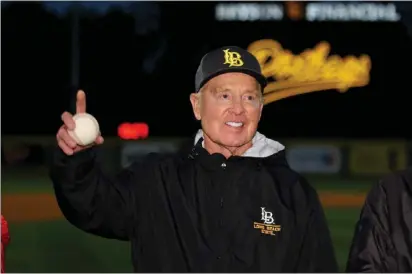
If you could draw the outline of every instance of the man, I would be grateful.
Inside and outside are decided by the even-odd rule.
[[[58,204],[69,222],[82,230],[104,237],[131,241],[134,268],[136,272],[337,272],[337,267],[326,221],[315,190],[301,177],[288,167],[283,145],[256,132],[263,106],[262,93],[266,82],[256,58],[247,51],[237,47],[225,47],[211,52],[203,56],[195,78],[196,92],[189,96],[196,119],[201,121],[202,128],[197,134],[189,151],[172,155],[150,155],[140,164],[136,164],[114,176],[106,174],[99,164],[95,147],[86,148],[78,146],[68,135],[67,129],[74,129],[74,124],[70,113],[63,113],[64,125],[58,130],[57,139],[59,146],[51,173]],[[85,94],[81,90],[77,98],[77,112],[86,112]],[[96,145],[104,143],[100,135],[96,140]]]
[[[347,264],[347,272],[404,273],[412,273],[412,167],[407,170],[396,172],[383,178],[379,183],[374,186],[368,195],[361,213],[360,219],[357,224],[356,229]]]

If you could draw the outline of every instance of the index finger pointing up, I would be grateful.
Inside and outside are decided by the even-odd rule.
[[[85,113],[86,111],[86,96],[83,90],[79,90],[77,93],[76,100],[76,113]]]

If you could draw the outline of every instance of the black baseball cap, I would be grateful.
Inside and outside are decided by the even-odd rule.
[[[232,72],[239,72],[247,74],[255,78],[261,86],[262,92],[267,84],[266,77],[262,74],[260,65],[256,57],[246,50],[236,46],[227,46],[212,51],[204,55],[197,70],[195,78],[195,87],[197,93],[201,89],[206,82],[215,77],[222,74]]]

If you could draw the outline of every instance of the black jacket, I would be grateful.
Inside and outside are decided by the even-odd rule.
[[[226,159],[220,154],[210,155],[199,143],[187,152],[164,156],[155,154],[149,155],[143,163],[133,165],[116,176],[110,177],[100,168],[95,147],[68,157],[58,150],[51,171],[51,175],[58,203],[67,220],[81,230],[104,237],[131,241],[133,266],[136,272],[337,272],[337,266],[324,214],[315,190],[301,177],[289,168],[283,150],[268,157],[233,157]]]
[[[410,169],[392,174],[382,179],[371,191],[368,195],[359,220],[356,229],[347,265],[347,272],[393,272],[391,273],[407,272],[412,273],[412,167]]]

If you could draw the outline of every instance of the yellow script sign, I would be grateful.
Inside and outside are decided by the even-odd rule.
[[[279,43],[273,40],[266,39],[257,41],[249,45],[248,49],[258,60],[261,66],[263,74],[268,78],[269,83],[264,92],[265,104],[280,100],[288,97],[311,92],[325,90],[336,89],[340,92],[345,92],[352,87],[361,87],[369,84],[369,75],[371,67],[371,61],[369,56],[363,55],[358,58],[353,56],[341,57],[336,55],[328,56],[330,52],[330,45],[326,42],[321,42],[312,49],[308,49],[300,54],[295,55],[288,50],[283,49]]]

